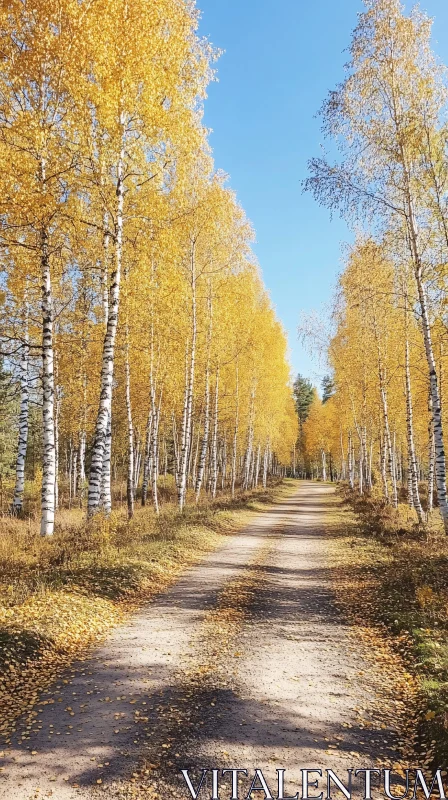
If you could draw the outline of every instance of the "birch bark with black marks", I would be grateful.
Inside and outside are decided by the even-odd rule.
[[[40,531],[42,536],[52,536],[54,532],[55,508],[56,451],[55,446],[55,393],[54,370],[53,327],[53,303],[50,262],[48,230],[44,224],[40,233],[41,289],[42,293],[42,373],[43,411],[43,467],[41,501],[41,526]],[[45,184],[45,161],[41,158],[41,181]]]
[[[255,470],[254,481],[254,488],[258,488],[259,476],[260,468],[261,448],[261,444],[258,444]]]
[[[407,330],[406,330],[405,353],[405,381],[406,403],[406,420],[407,434],[408,456],[408,469],[413,505],[417,513],[419,523],[423,523],[425,518],[420,499],[419,488],[417,463],[414,439],[413,424],[413,409],[411,389],[410,363],[409,340]],[[406,316],[407,314],[407,301],[406,303]]]
[[[211,349],[213,325],[213,307],[211,294],[209,289],[208,305],[209,319],[209,324],[207,340],[207,356],[205,376],[204,409],[204,425],[202,441],[195,487],[196,499],[197,504],[199,500],[204,474],[207,452],[209,435],[210,419],[210,367]]]
[[[380,471],[382,480],[383,488],[383,494],[385,499],[388,504],[389,501],[389,488],[388,484],[386,464],[387,464],[387,448],[386,437],[383,429],[380,439]],[[383,424],[384,422],[384,415],[383,417]]]
[[[188,460],[187,471],[187,490],[189,486],[190,487],[194,488],[193,475],[194,448],[194,439],[195,437],[196,425],[194,408],[194,404],[193,402],[192,411],[192,418],[190,435],[189,440]]]
[[[111,410],[110,408],[107,417],[106,437],[105,438],[103,458],[101,477],[100,502],[100,507],[106,515],[110,515],[112,508],[111,479],[111,460],[112,438],[112,427]],[[116,459],[115,461],[115,473],[116,471]]]
[[[111,482],[112,418],[112,393],[111,391],[108,407],[106,432],[104,445],[103,460],[101,474],[100,501],[100,507],[106,515],[110,515],[112,508]],[[104,211],[103,222],[103,227],[104,231],[103,236],[102,291],[103,315],[105,335],[107,334],[107,330],[109,315],[109,272],[110,234],[108,230],[108,214]]]
[[[431,393],[429,393],[428,408],[430,416],[428,426],[428,485],[427,490],[428,494],[427,507],[427,518],[428,521],[433,510],[434,496],[435,461],[435,448],[434,429],[432,409],[432,402]]]
[[[185,349],[185,374],[184,397],[180,437],[180,443],[177,443],[177,431],[176,434],[176,461],[177,465],[176,474],[176,484],[179,495],[181,478],[183,453],[184,454],[187,446],[186,442],[187,428],[188,404],[189,374],[189,369],[190,343],[187,339]],[[175,426],[176,424],[175,418],[173,422]]]
[[[211,480],[210,485],[212,498],[215,499],[216,495],[218,478],[218,423],[219,401],[219,378],[220,372],[218,366],[216,370],[214,397],[213,429],[212,435],[211,448]]]
[[[359,458],[359,471],[358,478],[359,494],[362,496],[364,492],[364,485],[363,481],[364,477],[364,451],[362,439],[360,437]]]
[[[225,491],[227,480],[227,431],[225,431],[223,440],[222,445],[222,461],[221,468],[222,466],[221,473],[221,487],[222,491]]]
[[[196,445],[194,455],[193,465],[192,470],[192,483],[193,487],[196,487],[197,482],[199,462],[200,448],[202,439],[203,427],[203,408],[201,408],[196,438]]]
[[[326,463],[326,454],[324,449],[322,447],[321,452],[322,473],[322,480],[325,481],[327,480]]]
[[[238,443],[239,421],[239,378],[238,363],[236,366],[236,396],[235,419],[233,437],[232,456],[231,479],[231,491],[232,499],[235,495],[235,490],[237,466],[237,449]]]
[[[348,434],[348,467],[349,485],[351,490],[353,490],[355,481],[354,470],[353,449],[352,438],[352,434],[351,429]]]
[[[92,516],[100,510],[101,488],[102,481],[105,492],[109,491],[109,495],[105,494],[104,499],[104,509],[108,514],[111,506],[110,487],[110,451],[107,455],[108,440],[112,443],[107,431],[111,429],[112,392],[115,357],[115,347],[119,310],[122,266],[123,250],[123,243],[125,180],[124,162],[125,158],[125,116],[121,112],[120,121],[122,132],[122,145],[117,164],[117,180],[116,191],[117,201],[116,214],[115,259],[111,279],[108,302],[106,331],[103,344],[101,378],[100,401],[96,420],[89,479],[88,496],[88,515]],[[103,463],[108,454],[109,474],[103,478]]]
[[[129,343],[129,329],[127,322],[126,328],[125,363],[125,391],[126,409],[128,445],[127,458],[127,511],[128,519],[132,519],[134,512],[134,433],[132,413],[131,394],[130,362]]]
[[[204,424],[202,440],[197,474],[195,487],[196,503],[199,501],[202,484],[204,476],[208,446],[209,431],[210,423],[210,397],[209,374],[209,367],[207,363],[205,382],[204,413]]]
[[[77,481],[78,485],[78,492],[80,503],[80,507],[82,508],[84,496],[85,478],[85,464],[86,442],[86,433],[84,428],[79,435],[79,446],[78,451],[79,455],[78,462],[78,477]]]
[[[435,455],[435,478],[437,490],[438,504],[444,525],[445,533],[448,534],[448,507],[446,481],[446,466],[441,405],[439,392],[438,379],[433,349],[429,317],[424,289],[421,280],[418,285],[422,324],[424,334],[425,348],[429,369],[429,374],[433,414],[434,443]]]
[[[243,489],[247,490],[249,486],[250,475],[250,471],[252,459],[254,428],[255,398],[255,387],[253,384],[251,393],[249,415],[248,434],[246,451],[243,472]]]
[[[144,462],[142,493],[142,506],[146,505],[149,484],[152,477],[152,430],[155,423],[154,414],[153,392],[154,376],[154,323],[152,320],[151,325],[150,358],[149,393],[149,409],[146,430]]]
[[[29,307],[26,290],[25,293],[24,304],[23,341],[21,347],[20,370],[20,400],[18,444],[17,449],[15,486],[11,510],[13,514],[21,514],[23,510],[23,506],[25,482],[25,468],[29,426]]]
[[[179,484],[179,470],[180,466],[179,457],[179,446],[178,441],[176,420],[174,410],[172,413],[172,426],[173,446],[173,450],[174,462],[173,469],[175,476],[176,488]]]
[[[190,265],[191,305],[192,325],[191,334],[192,336],[189,368],[186,371],[186,381],[184,403],[183,422],[182,426],[178,496],[179,507],[183,511],[186,500],[187,478],[187,473],[191,443],[192,409],[195,372],[196,346],[197,333],[196,286],[196,243],[194,239],[191,242]]]
[[[74,500],[77,495],[77,489],[78,467],[78,448],[73,448],[72,474],[72,482],[71,496]]]
[[[67,458],[67,468],[68,488],[68,492],[69,508],[71,508],[72,499],[73,483],[73,444],[71,436],[70,438],[68,447]]]
[[[151,444],[153,420],[152,405],[151,402],[146,428],[145,445],[143,469],[142,495],[141,500],[142,507],[146,505],[149,484],[151,472],[151,465],[150,461],[151,457]]]
[[[59,448],[60,444],[59,429],[59,424],[62,401],[62,387],[59,386],[58,379],[58,359],[55,354],[55,510],[59,509]]]
[[[157,402],[157,386],[154,371],[154,332],[152,324],[151,343],[150,385],[151,413],[152,423],[150,427],[150,433],[151,437],[150,444],[150,451],[151,455],[150,459],[151,477],[153,503],[156,514],[159,514],[158,486],[159,468],[159,431],[163,391],[161,388],[158,405]]]
[[[393,507],[397,508],[398,504],[397,486],[396,479],[394,459],[389,421],[388,405],[388,401],[383,366],[379,357],[378,366],[378,370],[383,417],[384,433],[384,447],[388,463],[388,467],[391,484],[391,494]],[[389,500],[388,491],[384,499]]]
[[[154,406],[153,410],[154,418],[154,423],[152,431],[152,489],[153,503],[156,514],[159,515],[158,485],[159,469],[159,430],[161,413],[162,397],[162,392],[160,393],[159,402],[157,408],[155,406],[155,391],[153,400]]]
[[[136,426],[134,429],[134,502],[137,496],[137,495],[140,478],[141,465],[142,457],[142,452],[140,434],[139,430]]]
[[[444,526],[445,533],[448,534],[448,506],[446,480],[446,464],[440,391],[433,345],[431,327],[423,275],[423,267],[418,239],[418,232],[415,218],[414,207],[408,163],[403,145],[400,139],[400,151],[403,171],[405,202],[405,213],[407,225],[408,239],[413,265],[413,270],[421,313],[421,320],[429,377],[430,388],[433,410],[435,451],[435,475],[439,508]]]
[[[270,446],[269,441],[266,445],[264,454],[263,463],[263,471],[262,484],[264,489],[268,488],[267,487],[267,481],[269,464],[270,452]]]
[[[255,463],[255,451],[253,447],[252,446],[252,450],[250,462],[249,473],[248,484],[248,488],[253,488],[254,479]]]

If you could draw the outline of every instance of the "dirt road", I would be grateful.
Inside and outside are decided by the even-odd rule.
[[[189,796],[179,769],[207,767],[261,769],[276,791],[275,770],[284,767],[291,795],[298,791],[301,767],[331,769],[342,775],[347,768],[369,766],[377,756],[390,763],[395,759],[395,731],[385,727],[378,710],[378,686],[387,679],[333,605],[328,562],[328,540],[332,534],[331,521],[339,502],[330,486],[304,481],[290,497],[257,517],[255,523],[189,571],[172,589],[161,595],[124,626],[118,628],[87,662],[79,663],[55,685],[36,708],[35,723],[26,731],[20,727],[0,763],[0,797],[6,800],[52,797],[56,800],[89,800],[96,795],[114,797]],[[222,798],[230,797],[229,776],[223,780]],[[210,786],[203,796],[210,797]]]

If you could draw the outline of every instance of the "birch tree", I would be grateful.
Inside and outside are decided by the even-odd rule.
[[[339,142],[342,153],[342,161],[332,166],[323,159],[315,159],[310,162],[311,175],[306,184],[320,201],[329,206],[337,206],[349,216],[354,212],[371,210],[383,219],[386,224],[402,231],[404,246],[411,263],[417,292],[433,408],[436,461],[435,470],[439,506],[446,532],[448,532],[448,506],[446,492],[446,471],[441,403],[428,302],[428,281],[432,268],[428,226],[428,209],[434,205],[434,193],[427,189],[428,164],[433,163],[431,143],[447,98],[443,72],[432,53],[430,44],[431,22],[417,8],[406,17],[399,0],[365,0],[366,8],[353,35],[348,77],[338,89],[331,93],[322,110],[325,130]]]

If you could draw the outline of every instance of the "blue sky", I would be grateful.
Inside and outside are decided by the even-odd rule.
[[[350,232],[339,218],[331,220],[327,211],[320,208],[310,196],[302,194],[300,184],[306,173],[307,159],[318,154],[322,139],[316,114],[329,89],[342,79],[347,47],[362,4],[360,0],[209,0],[197,0],[202,16],[200,31],[225,52],[218,63],[218,83],[211,84],[206,105],[205,124],[213,130],[211,141],[217,167],[229,173],[231,185],[254,225],[257,236],[256,250],[265,281],[280,318],[288,332],[293,370],[318,380],[319,367],[297,340],[297,327],[301,312],[320,308],[330,302],[337,275],[341,268],[341,243],[350,239]],[[421,5],[434,20],[434,46],[439,56],[448,64],[448,0],[422,0]]]

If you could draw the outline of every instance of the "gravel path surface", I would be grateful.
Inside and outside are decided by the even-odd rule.
[[[285,768],[290,795],[299,789],[301,768],[333,769],[343,778],[347,768],[369,766],[377,755],[392,763],[395,757],[395,732],[384,727],[376,709],[383,677],[371,655],[341,618],[333,604],[327,555],[327,536],[323,527],[340,505],[331,486],[303,481],[292,495],[268,511],[260,513],[253,524],[185,574],[177,584],[146,607],[127,624],[116,629],[88,661],[76,664],[40,702],[28,740],[21,727],[1,759],[0,798],[11,800],[52,797],[56,800],[89,800],[94,796],[122,797],[189,796],[178,770],[189,767],[197,778],[199,768],[246,768],[250,774],[259,767],[277,795],[276,769]],[[230,776],[222,780],[222,800],[229,798]],[[199,797],[210,798],[210,784]]]

